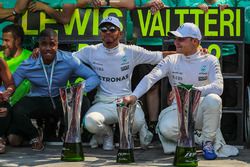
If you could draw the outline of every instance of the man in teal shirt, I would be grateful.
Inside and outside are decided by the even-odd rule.
[[[17,1],[14,8],[4,9],[0,9],[0,19],[7,19],[11,21],[15,21],[14,20],[19,14],[23,13],[28,9],[32,12],[39,11],[43,11],[58,22],[58,23],[65,24],[69,23],[70,20],[75,8],[75,4],[78,2],[75,0],[34,0],[36,1],[28,0],[17,0]],[[60,11],[54,9],[57,8],[62,8],[62,10]]]
[[[1,5],[0,11],[6,9],[10,9],[14,7],[16,3],[16,0],[8,0],[10,1],[6,0],[0,0],[0,7]],[[2,29],[6,26],[10,24],[12,24],[12,23],[11,21],[3,20],[0,19],[0,37],[2,37]],[[1,38],[0,39],[0,45],[2,45],[2,41],[3,42]],[[1,19],[3,17],[1,16],[0,16]],[[1,15],[1,11],[0,13]]]
[[[250,54],[250,30],[249,32],[250,26],[250,0],[238,0],[237,3],[237,7],[244,7],[245,11],[245,23],[244,21],[245,25],[245,54],[246,62],[248,62],[246,66],[247,76],[247,84],[249,84],[250,80],[249,73],[250,75],[250,69],[248,64],[250,59],[249,60]]]

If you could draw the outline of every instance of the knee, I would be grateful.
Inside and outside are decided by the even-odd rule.
[[[159,123],[159,133],[165,138],[169,140],[176,141],[177,141],[178,133],[178,122],[175,122],[171,120],[165,120],[160,122]]]
[[[140,106],[138,105],[137,104],[135,113],[134,117],[133,130],[134,134],[135,133],[139,131],[140,131],[140,129],[144,126],[142,125],[146,124],[146,119],[145,121],[144,113]]]
[[[12,146],[20,146],[22,144],[23,140],[24,139],[20,136],[14,134],[10,134],[8,137],[9,144]]]
[[[143,126],[145,123],[146,125],[146,121],[142,119],[137,119],[135,118],[133,125],[133,132],[135,133],[139,131]]]
[[[92,114],[87,114],[84,118],[84,119],[83,123],[85,127],[89,132],[94,133],[94,134],[99,132],[100,130],[101,125],[103,121],[99,120],[97,116],[96,118],[95,115],[91,113]]]
[[[220,111],[222,106],[222,100],[220,96],[216,94],[208,94],[204,99],[205,108],[206,108],[212,111]]]

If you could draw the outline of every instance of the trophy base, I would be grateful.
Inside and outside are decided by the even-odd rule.
[[[197,157],[196,148],[194,147],[181,147],[177,146],[176,149],[174,160],[174,164],[173,164],[174,166],[185,167],[194,167],[198,166],[198,162]]]
[[[117,154],[117,158],[116,162],[119,163],[133,163],[134,161],[134,156],[133,149],[119,149]]]
[[[63,143],[63,147],[61,155],[61,160],[63,161],[67,161],[71,162],[76,161],[84,161],[84,156],[83,152],[82,145],[81,143]]]

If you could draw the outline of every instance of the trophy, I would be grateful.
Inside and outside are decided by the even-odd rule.
[[[193,116],[193,114],[196,110],[198,106],[201,93],[202,92],[198,90],[193,88],[192,85],[186,85],[182,84],[178,86],[175,86],[174,89],[177,103],[178,113],[179,135],[178,143],[177,143],[174,161],[174,165],[177,166],[183,166],[187,167],[188,166],[193,167],[198,166],[197,156],[195,144],[194,139],[194,130],[195,124]]]
[[[122,99],[118,99],[116,104],[117,104],[118,119],[119,125],[120,135],[119,146],[119,150],[118,150],[116,162],[119,163],[129,163],[134,162],[134,155],[133,153],[134,143],[132,135],[132,131],[134,119],[134,115],[136,107],[136,104],[127,106],[126,107]]]
[[[82,83],[80,84],[74,85],[70,87],[62,88],[59,89],[64,113],[65,131],[64,141],[63,146],[61,157],[62,162],[63,161],[82,161],[84,160],[84,156],[82,148],[81,139],[80,121],[80,117],[82,101],[82,95],[83,85]]]

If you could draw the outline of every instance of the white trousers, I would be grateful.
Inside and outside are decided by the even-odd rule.
[[[105,133],[105,127],[106,125],[110,125],[118,122],[118,116],[116,108],[116,104],[115,102],[107,104],[108,103],[98,102],[91,107],[86,114],[85,119],[85,126],[87,130],[94,134],[98,133],[99,134]],[[138,105],[137,104],[136,108],[133,127],[133,132],[135,133],[139,131],[145,122],[144,114],[140,106]]]
[[[110,129],[110,125],[118,122],[118,116],[116,106],[116,102],[115,98],[97,97],[95,101],[95,103],[88,111],[85,116],[83,123],[87,130],[92,133],[94,134],[101,135],[105,135],[105,134],[108,130],[106,129]],[[133,131],[134,134],[138,132],[139,132],[141,145],[147,145],[151,142],[147,138],[151,137],[152,134],[148,134],[150,133],[147,129],[146,121],[145,120],[144,113],[140,105],[138,104],[137,103],[135,114],[134,116]]]
[[[220,123],[222,112],[222,102],[221,97],[215,94],[210,94],[206,96],[205,97],[201,97],[198,108],[194,114],[195,125],[195,129],[200,130],[201,130],[203,141],[210,141],[215,142],[216,132],[220,127]],[[173,149],[175,149],[175,145],[178,139],[178,134],[179,130],[178,123],[177,107],[176,103],[172,105],[163,110],[159,116],[158,124],[156,130],[158,133],[162,143],[164,150],[165,153],[172,152]],[[170,147],[164,147],[164,146],[168,145]]]

